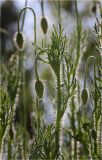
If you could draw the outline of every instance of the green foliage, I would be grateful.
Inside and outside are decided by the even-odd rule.
[[[7,146],[7,159],[14,159],[48,160],[71,159],[97,159],[101,160],[102,154],[102,111],[101,102],[102,104],[101,95],[102,71],[101,66],[97,65],[95,57],[91,56],[87,58],[85,69],[84,88],[80,84],[80,80],[78,76],[78,68],[82,59],[82,54],[84,51],[84,45],[87,44],[86,33],[83,29],[80,16],[79,15],[77,7],[77,1],[74,2],[76,15],[76,27],[73,34],[69,37],[65,34],[61,24],[60,1],[58,1],[59,26],[57,27],[53,24],[53,30],[51,34],[50,41],[46,47],[37,45],[36,40],[36,16],[34,11],[31,7],[26,7],[21,10],[18,20],[18,30],[16,40],[18,46],[16,54],[11,56],[7,64],[3,62],[1,65],[1,70],[0,74],[1,78],[0,99],[0,155],[2,160],[5,155],[5,146]],[[25,52],[20,50],[23,48],[24,39],[22,32],[21,33],[19,23],[21,14],[25,9],[29,9],[33,12],[34,18],[34,43],[32,43],[34,48],[35,68],[34,67],[36,79],[33,89],[34,95],[31,95],[31,91],[29,87],[31,72],[25,69],[23,65],[25,56]],[[46,107],[46,98],[47,98],[51,99],[51,103],[54,109],[55,114],[54,119],[51,123],[45,123],[44,118]],[[101,54],[102,49],[101,40],[102,42],[102,28],[101,23],[97,18],[97,22],[95,25],[95,31],[97,36],[98,42],[96,45]],[[41,2],[43,18],[40,23],[44,33],[46,35],[48,26],[44,14],[43,1]],[[45,67],[43,74],[38,76],[39,70],[38,64]],[[92,70],[92,76],[90,76],[89,64],[93,61]],[[48,100],[47,107],[50,112],[50,105]],[[46,97],[45,91],[49,93]],[[68,126],[64,125],[68,121]],[[50,69],[47,69],[48,65]],[[69,112],[67,112],[69,108]],[[24,18],[23,23],[24,25]]]
[[[1,145],[2,138],[6,128],[8,124],[8,122],[10,118],[11,107],[11,103],[10,98],[7,92],[1,88],[0,91],[0,143]]]

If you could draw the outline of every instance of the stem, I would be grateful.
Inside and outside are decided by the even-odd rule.
[[[59,68],[58,66],[59,69],[57,75],[57,110],[56,125],[56,130],[55,145],[55,155],[58,156],[59,152],[59,146],[60,148],[59,143],[60,130],[60,126],[61,114],[61,88],[60,73],[60,61],[59,64]],[[61,23],[60,19],[61,21],[60,16],[60,0],[58,0],[58,11],[59,25],[59,36],[61,32],[61,24],[60,21]],[[62,66],[62,73],[64,68],[63,64],[62,63],[63,68]],[[59,50],[59,54],[60,56],[60,52]]]
[[[75,136],[75,130],[76,132],[75,127],[75,109],[74,98],[72,98],[72,103],[71,112],[72,116],[71,114],[72,117],[71,122],[74,138]],[[76,159],[76,140],[75,139],[71,139],[73,140],[73,148],[72,152],[73,154],[73,158]]]
[[[87,72],[88,71],[87,62],[85,67],[85,71],[84,84],[84,90],[86,88],[86,84]]]
[[[39,137],[39,133],[41,132],[39,132],[40,128],[40,114],[39,105],[39,101],[37,97],[36,98],[36,102],[37,114],[37,133]]]
[[[60,0],[58,0],[58,19],[59,27],[61,27],[61,14],[60,7],[61,9],[60,4]]]
[[[81,23],[79,17],[77,5],[77,1],[75,0],[75,9],[77,22],[77,57],[75,65],[75,70],[76,70],[78,65],[80,54],[80,45],[81,31]]]
[[[56,155],[58,155],[59,149],[59,139],[60,125],[60,120],[61,106],[61,93],[60,80],[60,72],[57,76],[57,112],[56,125],[56,136],[55,143],[56,147],[55,145],[56,149],[54,150],[56,151]]]
[[[38,55],[35,60],[35,69],[36,79],[39,80],[39,78],[37,70],[37,65]]]
[[[23,18],[22,23],[21,32],[23,29],[25,20],[26,10],[25,11],[23,15]],[[25,7],[27,7],[27,0],[25,0]]]
[[[42,0],[41,3],[42,15],[44,18],[44,1]]]
[[[93,60],[93,65],[94,65],[94,86],[95,86],[95,90],[94,93],[96,94],[94,95],[94,110],[93,109],[92,120],[94,123],[93,126],[96,129],[96,134],[97,134],[97,113],[95,112],[97,108],[97,91],[96,91],[96,85],[98,85],[96,84],[96,78],[95,77],[96,77],[96,60],[95,60],[95,57],[92,56],[90,56],[87,61],[87,64],[86,64],[86,71],[88,67],[87,66],[90,61],[90,60]],[[96,141],[94,142],[94,151],[97,154],[97,144]],[[85,74],[84,88],[86,84],[86,74]],[[85,72],[85,73],[87,73]]]
[[[2,139],[1,145],[0,158],[2,160],[3,160],[4,154],[5,144],[7,141],[8,136],[10,128],[11,124],[10,126],[11,122],[11,117],[10,120],[9,119],[8,124],[5,130],[5,132]]]
[[[36,15],[34,11],[31,7],[26,7],[22,9],[19,15],[18,20],[18,32],[20,32],[20,18],[23,11],[27,9],[31,10],[34,16],[34,43],[36,43]]]

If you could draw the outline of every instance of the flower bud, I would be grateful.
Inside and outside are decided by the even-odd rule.
[[[19,50],[23,50],[24,48],[24,34],[23,36],[22,32],[16,32],[14,39],[14,43],[16,48]]]
[[[83,89],[82,92],[81,96],[83,104],[86,105],[88,98],[88,93],[86,89]]]
[[[42,81],[38,80],[35,82],[35,88],[38,98],[42,98],[43,94],[43,91],[44,89]]]
[[[9,133],[10,139],[13,140],[14,134],[12,129],[10,127]]]
[[[91,131],[91,135],[94,140],[98,139],[97,138],[97,134],[95,130],[94,129]]]
[[[92,11],[95,15],[96,13],[96,6],[95,4],[92,8]]]
[[[43,17],[41,20],[41,27],[43,31],[44,34],[46,34],[48,26],[46,18]]]

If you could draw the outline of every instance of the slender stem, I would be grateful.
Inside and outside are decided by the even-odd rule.
[[[23,30],[25,19],[26,13],[26,9],[25,12],[24,12],[22,21],[21,32]],[[27,7],[27,0],[25,0],[25,7]]]
[[[77,1],[75,0],[75,9],[77,22],[77,57],[75,65],[75,70],[76,70],[78,65],[79,59],[80,55],[79,57],[80,53],[80,46],[81,32],[81,23],[79,17],[77,5]]]
[[[75,109],[74,98],[72,98],[72,103],[71,112],[72,116],[71,114],[72,117],[71,122],[73,133],[74,137],[75,135]],[[73,151],[72,149],[74,159],[76,159],[76,140],[75,139],[71,139],[73,140]]]
[[[58,0],[58,17],[59,27],[61,27],[61,12],[60,8],[61,8],[60,4],[60,0]]]
[[[86,63],[85,69],[85,73],[84,82],[84,90],[86,87],[86,81],[88,68]]]
[[[86,68],[87,70],[87,66],[91,59],[92,61],[93,59],[94,71],[94,81],[95,89],[94,94],[95,92],[94,99],[94,108],[92,116],[92,118],[94,122],[93,126],[94,124],[93,128],[94,126],[96,130],[96,135],[97,133],[97,113],[95,112],[97,108],[97,97],[96,84],[97,86],[96,81],[96,62],[95,57],[91,56],[90,56],[87,61]],[[94,145],[94,150],[97,155],[97,144],[95,140]],[[86,75],[85,77],[85,82],[86,80]],[[94,118],[95,115],[95,120]]]
[[[42,15],[44,18],[44,1],[42,0],[41,3]]]
[[[35,69],[36,79],[39,80],[39,78],[37,70],[37,65],[38,55],[35,60]]]
[[[60,84],[61,86],[60,81],[60,71],[59,74],[57,76],[57,112],[56,125],[56,155],[58,155],[59,149],[59,139],[60,125],[60,119],[61,115],[60,117],[61,109],[61,88]]]
[[[20,32],[20,18],[23,11],[27,9],[31,10],[34,16],[34,43],[36,43],[36,15],[34,11],[31,7],[26,7],[22,9],[19,15],[18,20],[18,32]]]
[[[61,88],[60,84],[61,86],[60,77],[60,63],[59,66],[59,71],[57,75],[57,110],[56,125],[56,134],[55,145],[56,149],[55,147],[56,155],[58,155],[59,151],[59,141],[60,127],[60,119],[61,115],[60,117],[61,109]],[[58,16],[59,30],[59,35],[61,31],[61,19],[60,4],[60,0],[58,0]]]
[[[37,97],[36,98],[36,102],[37,114],[37,133],[39,136],[40,124],[40,114],[39,105],[39,101]]]

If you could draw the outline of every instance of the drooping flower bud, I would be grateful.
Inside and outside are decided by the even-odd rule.
[[[42,81],[38,80],[35,82],[35,88],[38,98],[42,98],[43,94],[43,91],[44,89]]]
[[[41,20],[41,27],[43,31],[44,34],[46,34],[48,26],[47,21],[45,17],[44,16]]]
[[[14,39],[14,43],[16,48],[21,51],[24,49],[24,45],[25,41],[24,36],[22,33],[23,32],[16,32]]]
[[[92,128],[91,135],[94,140],[98,139],[97,138],[97,134],[95,130],[93,129]]]
[[[95,4],[92,8],[92,11],[95,15],[96,13],[96,6]]]
[[[88,93],[86,89],[83,89],[82,92],[81,96],[83,104],[86,105],[88,98]]]

